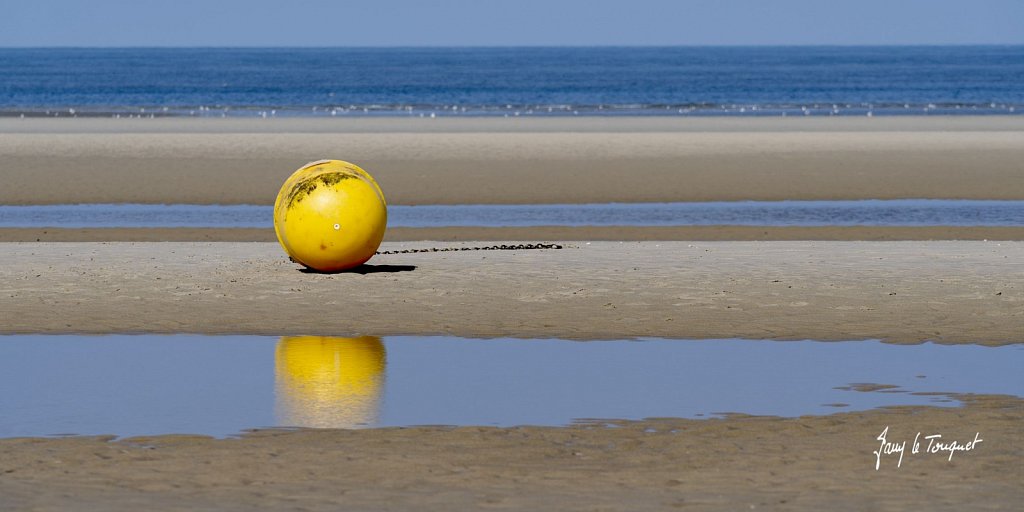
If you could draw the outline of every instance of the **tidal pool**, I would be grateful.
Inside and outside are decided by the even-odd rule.
[[[826,342],[807,341],[685,340],[587,341],[500,339],[485,340],[444,337],[359,337],[148,335],[0,335],[0,437],[111,434],[122,436],[185,433],[229,436],[251,428],[274,427],[354,428],[435,424],[452,425],[565,425],[587,419],[641,419],[647,417],[705,418],[724,413],[789,416],[823,414],[898,405],[958,406],[956,399],[931,392],[1024,395],[1024,345],[989,347],[974,345],[895,345],[872,341]],[[878,388],[860,383],[896,386]]]
[[[434,227],[457,226],[499,227],[526,226],[676,226],[701,225],[816,226],[1024,226],[1024,201],[977,200],[900,199],[895,200],[767,201],[641,203],[484,205],[480,204],[407,206],[395,205],[388,206],[390,227]],[[131,204],[58,204],[54,205],[0,205],[0,227],[106,228],[177,227],[208,228],[262,228],[272,226],[272,207],[255,205]]]

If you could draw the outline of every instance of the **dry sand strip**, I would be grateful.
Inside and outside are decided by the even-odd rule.
[[[560,250],[470,251],[382,255],[356,272],[329,275],[305,273],[286,259],[277,243],[0,243],[0,333],[53,332],[158,332],[351,335],[446,334],[470,337],[560,337],[578,339],[637,337],[791,339],[882,339],[895,342],[924,342],[1000,344],[1024,342],[1024,242],[578,242]],[[457,246],[461,243],[384,243],[383,250]]]
[[[540,227],[451,227],[429,228],[389,228],[385,236],[385,241],[550,241],[573,240],[606,241],[889,241],[964,240],[1024,241],[1024,227],[960,227],[954,226],[886,227],[864,226],[838,227],[833,226],[811,227],[726,226],[646,226],[572,227],[562,226]],[[0,242],[88,242],[109,241],[132,242],[271,242],[277,240],[271,228],[26,228],[0,228]]]
[[[338,158],[358,163],[376,176],[391,204],[544,203],[909,198],[1024,199],[1024,119],[1020,116],[980,118],[924,117],[889,119],[663,119],[657,118],[521,119],[360,119],[350,120],[164,119],[142,120],[98,119],[0,119],[0,204],[109,203],[172,203],[271,204],[282,182],[293,170],[314,159]]]
[[[260,432],[237,439],[216,440],[192,436],[133,438],[111,442],[108,438],[0,439],[0,508],[7,510],[223,510],[561,510],[831,510],[928,511],[1018,510],[1024,499],[1024,429],[1024,401],[1014,397],[968,397],[964,408],[909,407],[791,419],[741,416],[704,420],[654,419],[641,422],[617,422],[618,429],[600,426],[493,428],[478,427]],[[928,453],[925,437],[936,434],[964,446],[979,438],[970,451]],[[887,441],[906,444],[902,463],[896,454],[875,458],[882,443],[875,439],[887,428]],[[911,453],[918,432],[921,444],[917,453]]]

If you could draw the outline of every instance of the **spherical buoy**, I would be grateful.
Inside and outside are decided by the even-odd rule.
[[[297,170],[286,180],[277,197],[274,210],[274,225],[277,238],[288,255],[295,261],[312,269],[325,272],[340,271],[361,265],[374,255],[383,238],[387,221],[386,203],[382,191],[374,179],[364,170],[353,164],[338,160],[323,160],[308,164]]]

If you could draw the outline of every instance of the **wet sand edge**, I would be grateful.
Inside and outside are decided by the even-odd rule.
[[[494,506],[549,510],[591,510],[598,506],[647,510],[687,507],[699,510],[774,509],[801,510],[861,510],[866,504],[883,509],[961,510],[965,508],[1013,508],[1024,496],[1020,483],[1024,453],[1024,399],[999,396],[968,396],[965,408],[901,407],[832,415],[783,418],[734,415],[709,420],[661,419],[599,422],[568,427],[426,427],[355,430],[256,431],[237,440],[185,435],[113,440],[108,437],[49,439],[0,439],[0,495],[7,506],[84,510],[101,504],[105,510],[136,510],[140,505],[231,510],[270,510],[295,505],[297,498],[307,510],[333,510],[340,506],[391,509],[445,510]],[[935,435],[964,445],[979,438],[970,451],[928,453],[924,436]],[[883,431],[889,441],[906,444],[902,462],[898,454],[877,456]],[[925,445],[912,454],[916,434]]]

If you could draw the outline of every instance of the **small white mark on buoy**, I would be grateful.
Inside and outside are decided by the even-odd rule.
[[[333,225],[333,228],[336,230],[340,230],[340,224],[337,224],[337,223]]]

